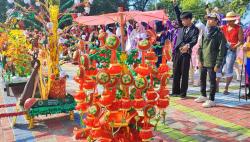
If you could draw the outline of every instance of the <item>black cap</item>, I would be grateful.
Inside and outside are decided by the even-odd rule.
[[[187,11],[186,12],[182,12],[180,18],[183,19],[192,19],[193,17],[192,13]]]

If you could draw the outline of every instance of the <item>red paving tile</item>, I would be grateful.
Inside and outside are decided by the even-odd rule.
[[[52,133],[42,133],[44,134],[36,135],[35,136],[35,141],[41,141],[39,140],[49,139],[56,136],[52,135],[50,134]]]
[[[189,119],[193,119],[196,117],[190,118],[185,118],[186,114],[180,111],[176,110],[170,115],[177,116],[171,119],[177,120],[175,121],[181,123],[186,127],[179,129],[177,130],[179,130],[186,135],[192,136],[195,135],[199,134],[217,140],[224,142],[225,141],[231,142],[238,141],[233,137],[229,136],[228,134],[224,132],[220,132],[219,130],[220,130],[219,126],[208,122],[199,122],[199,124],[193,123],[189,121]],[[176,115],[177,114],[179,115]],[[205,130],[202,130],[203,129]]]
[[[154,142],[161,142],[159,141],[166,142],[175,142],[175,141],[170,139],[164,134],[160,132],[154,132],[155,138],[154,136],[155,140]]]
[[[250,142],[250,138],[248,138],[242,141],[243,142]]]
[[[9,119],[7,118],[0,118],[1,125],[0,126],[1,126],[0,135],[0,141],[3,142],[5,141],[10,142],[14,142],[15,140],[12,128],[9,126],[11,126],[9,122]],[[0,108],[0,113],[6,113],[6,108]],[[0,104],[3,104],[3,97],[1,93],[0,94]]]
[[[197,111],[200,111],[208,114],[219,118],[236,124],[246,127],[249,127],[250,123],[249,125],[250,122],[247,123],[243,120],[250,120],[250,116],[249,111],[250,113],[250,107],[246,106],[244,106],[244,109],[240,109],[243,107],[236,108],[232,108],[220,106],[208,109],[203,108],[202,109],[201,104],[196,103],[192,102],[194,101],[189,99],[184,101],[182,100],[177,100],[177,104],[178,103],[182,105],[186,106],[193,109]]]
[[[37,138],[35,138],[36,141],[43,140],[55,139],[56,141],[63,142],[71,142],[75,141],[72,136],[73,136],[73,130],[76,125],[75,124],[69,125],[64,121],[68,121],[68,115],[64,114],[60,114],[58,115],[54,115],[47,117],[40,117],[36,118],[36,121],[41,122],[48,127],[44,128],[36,128],[33,130],[31,130],[33,135]],[[224,133],[214,131],[214,129],[220,127],[211,123],[202,121],[196,122],[196,121],[200,120],[180,111],[174,109],[170,114],[167,114],[167,118],[170,118],[177,122],[181,123],[184,127],[175,130],[179,131],[185,135],[191,136],[199,134],[220,141],[233,142],[237,140]],[[250,112],[250,106],[244,106],[237,108],[230,108],[221,106],[209,109],[205,109],[201,107],[201,104],[194,103],[192,99],[182,101],[176,101],[179,103],[192,109],[200,111],[236,124],[250,128]],[[0,120],[0,134],[4,135],[0,138],[0,142],[11,141],[15,141],[12,129],[10,127],[10,123],[7,117]],[[159,132],[155,132],[156,136],[155,142],[159,142],[161,139],[164,142],[174,142],[174,140],[168,139],[167,135]],[[196,130],[197,126],[202,127],[207,130]],[[244,142],[249,142],[250,138],[244,140]],[[2,95],[0,95],[0,104],[2,101]],[[63,132],[59,133],[53,132],[61,130]],[[0,108],[1,114],[5,109]],[[87,142],[86,140],[80,142]]]
[[[58,141],[65,142],[69,142],[74,141],[73,137],[65,136],[56,136],[56,140]]]

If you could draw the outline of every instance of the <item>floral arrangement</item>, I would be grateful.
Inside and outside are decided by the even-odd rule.
[[[31,73],[31,57],[28,53],[28,52],[32,47],[30,43],[27,40],[22,30],[11,30],[8,35],[8,46],[6,51],[3,51],[3,54],[8,57],[9,62],[11,62],[14,64],[15,70],[18,76],[23,77],[25,77]]]

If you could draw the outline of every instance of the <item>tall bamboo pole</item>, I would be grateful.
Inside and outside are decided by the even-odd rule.
[[[120,11],[120,24],[121,38],[121,46],[123,51],[125,51],[125,33],[124,29],[125,25],[124,16],[122,12],[124,12],[124,8],[123,7],[119,7],[118,10],[119,13]]]

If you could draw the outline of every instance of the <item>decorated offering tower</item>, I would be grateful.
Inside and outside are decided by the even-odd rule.
[[[74,97],[77,102],[77,106],[76,109],[79,110],[82,116],[82,121],[86,128],[80,129],[75,129],[75,139],[86,139],[90,141],[114,142],[118,141],[131,142],[151,141],[153,137],[153,127],[158,124],[151,124],[150,121],[165,114],[165,109],[169,104],[169,91],[167,87],[167,81],[169,77],[169,68],[165,61],[170,59],[170,54],[171,44],[168,40],[163,49],[163,62],[158,69],[154,67],[157,60],[157,58],[154,52],[152,52],[152,46],[156,40],[155,33],[152,31],[148,31],[148,39],[139,41],[137,47],[142,54],[141,62],[137,68],[132,68],[133,64],[129,64],[129,53],[119,49],[120,45],[123,50],[124,48],[124,38],[120,39],[114,35],[109,36],[107,37],[105,33],[100,33],[99,38],[102,39],[102,48],[109,51],[103,57],[111,56],[110,60],[107,67],[97,68],[95,60],[97,60],[90,57],[94,54],[102,53],[97,51],[90,53],[89,55],[85,54],[81,57],[81,61],[79,67],[79,71],[77,75],[74,79],[79,85],[79,90]],[[156,80],[159,80],[160,84],[156,84]],[[122,24],[125,21],[121,20]],[[122,14],[120,12],[122,20]],[[133,56],[131,57],[133,61]]]

